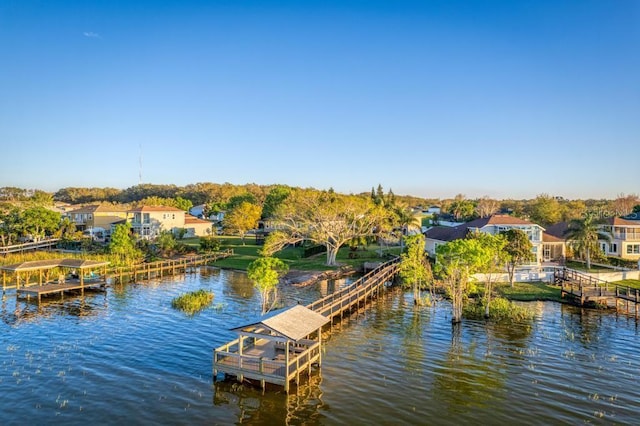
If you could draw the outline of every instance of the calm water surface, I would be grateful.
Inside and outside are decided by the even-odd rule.
[[[286,395],[275,387],[266,393],[230,382],[212,383],[212,349],[236,336],[227,330],[259,314],[259,300],[245,274],[208,268],[196,273],[139,284],[110,287],[106,292],[36,304],[18,301],[10,291],[3,297],[0,312],[0,425],[44,424],[364,424],[640,424],[640,338],[637,321],[613,314],[581,310],[549,302],[531,304],[538,314],[533,323],[497,327],[480,321],[468,321],[452,329],[448,304],[414,311],[410,295],[393,290],[369,309],[338,324],[325,346],[322,371]],[[215,292],[214,307],[192,317],[170,308],[171,298],[202,287]],[[344,284],[331,282],[304,289],[291,288],[284,292],[288,304],[308,302]]]

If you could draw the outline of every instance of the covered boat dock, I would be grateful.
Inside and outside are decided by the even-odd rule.
[[[214,380],[219,372],[235,376],[241,383],[245,378],[259,381],[264,390],[266,382],[283,386],[288,393],[290,380],[295,380],[298,385],[300,373],[305,371],[310,375],[312,365],[321,366],[321,329],[330,319],[301,305],[296,305],[292,307],[274,311],[253,322],[230,329],[238,333],[239,338],[215,349],[213,358]]]
[[[7,286],[8,279],[13,275],[18,296],[22,295],[27,297],[36,296],[39,303],[43,295],[60,293],[61,297],[65,291],[79,290],[83,295],[86,288],[104,287],[106,283],[106,269],[110,262],[78,259],[52,259],[54,260],[30,261],[0,267],[2,273],[3,293]]]

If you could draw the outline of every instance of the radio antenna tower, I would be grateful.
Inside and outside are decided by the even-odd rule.
[[[140,143],[139,148],[139,185],[143,184],[142,183],[142,172],[143,168],[142,157],[142,147]]]

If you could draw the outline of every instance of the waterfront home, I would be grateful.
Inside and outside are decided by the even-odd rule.
[[[616,217],[610,217],[605,219],[605,223],[599,225],[600,229],[611,236],[611,241],[599,240],[600,249],[608,256],[617,257],[623,259],[632,260],[636,260],[640,259],[640,220],[636,219],[631,219]]]
[[[143,206],[128,211],[127,219],[134,235],[141,239],[155,239],[163,230],[170,231],[184,227],[186,211],[177,208],[165,206]]]
[[[138,238],[151,240],[156,238],[163,231],[170,231],[176,234],[184,229],[186,232],[185,237],[191,237],[206,236],[211,234],[212,224],[210,221],[199,219],[187,214],[185,211],[174,207],[162,206],[143,206],[128,211],[127,220],[131,227],[132,231]]]
[[[127,217],[127,212],[125,208],[120,206],[108,204],[101,204],[97,205],[90,205],[79,207],[63,213],[63,217],[68,217],[75,225],[79,231],[90,231],[96,228],[109,231],[114,223],[121,221]]]
[[[476,219],[453,227],[445,226],[436,226],[429,229],[424,233],[426,238],[425,249],[430,256],[435,256],[437,246],[458,239],[465,238],[469,232],[483,232],[491,234],[495,234],[512,229],[518,229],[526,233],[532,244],[532,252],[536,258],[530,264],[522,266],[537,267],[543,266],[543,262],[549,262],[564,257],[564,242],[551,236],[544,237],[545,229],[541,226],[523,219],[507,215],[494,214],[488,217]]]

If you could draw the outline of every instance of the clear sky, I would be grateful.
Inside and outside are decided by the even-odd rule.
[[[186,185],[199,182],[281,184],[357,193],[380,185],[397,193],[445,199],[461,192],[469,197],[532,198],[541,193],[572,198],[615,198],[618,193],[640,193],[640,0],[421,1],[387,0],[258,1],[0,0],[0,185],[54,191],[67,186],[126,188],[138,184],[142,156],[142,183]]]

